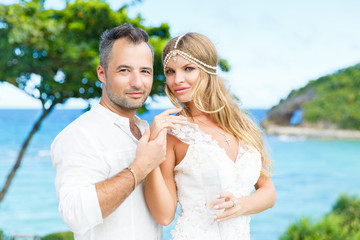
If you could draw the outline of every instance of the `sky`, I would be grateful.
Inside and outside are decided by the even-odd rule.
[[[242,108],[269,108],[279,103],[280,99],[287,97],[291,90],[304,86],[310,81],[360,62],[360,33],[359,29],[360,21],[360,1],[356,0],[310,0],[297,1],[275,0],[271,1],[265,0],[252,1],[236,0],[183,0],[179,1],[159,0],[145,0],[129,9],[129,15],[135,17],[139,12],[144,19],[144,25],[158,26],[162,23],[168,23],[173,37],[189,32],[199,32],[209,37],[216,46],[219,56],[228,60],[231,66],[231,71],[225,74],[221,74],[231,92],[240,98]],[[31,108],[42,107],[37,100],[32,99],[7,84],[0,83],[0,108]],[[60,9],[65,6],[65,1],[59,0],[47,0],[46,7]],[[164,98],[157,101],[151,101],[150,105],[154,108],[164,108],[172,105]],[[130,1],[112,0],[107,0],[111,7],[117,9]],[[69,101],[65,107],[75,108],[84,105],[82,101]],[[12,3],[16,0],[0,0],[1,3]]]

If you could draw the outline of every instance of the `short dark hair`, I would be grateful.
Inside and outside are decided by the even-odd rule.
[[[122,38],[126,38],[130,42],[134,44],[139,44],[143,42],[147,43],[152,53],[154,59],[153,47],[148,43],[149,38],[148,34],[141,28],[133,27],[131,24],[125,23],[112,29],[104,31],[101,37],[101,40],[99,45],[100,57],[100,64],[107,72],[108,63],[111,56],[111,52],[113,45],[115,41]]]

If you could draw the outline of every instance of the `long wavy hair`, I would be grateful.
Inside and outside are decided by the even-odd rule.
[[[217,75],[212,75],[200,69],[200,73],[199,78],[194,87],[192,93],[192,100],[197,109],[206,114],[226,132],[233,135],[239,139],[241,145],[246,149],[248,145],[254,148],[261,154],[262,160],[262,173],[268,176],[272,168],[272,162],[265,149],[260,130],[247,114],[240,110],[240,109],[225,86],[223,79]],[[216,50],[212,42],[204,35],[197,33],[187,33],[181,37],[177,45],[177,49],[182,51],[190,55],[211,66],[216,66],[218,63],[218,58]],[[179,103],[166,84],[165,92],[173,104],[177,107],[183,107],[183,115],[192,117],[191,113],[186,103]],[[174,50],[174,46],[179,37],[175,37],[169,41],[163,49],[162,58],[164,59],[167,54],[172,50]],[[215,70],[207,69],[212,72]]]

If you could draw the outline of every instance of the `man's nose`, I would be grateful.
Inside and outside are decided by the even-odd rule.
[[[141,88],[142,86],[142,81],[141,76],[139,72],[133,71],[133,75],[132,73],[130,81],[130,86],[136,88]]]

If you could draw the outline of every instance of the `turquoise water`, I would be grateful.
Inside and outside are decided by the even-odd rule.
[[[253,216],[251,224],[252,240],[277,239],[289,224],[305,216],[311,217],[315,220],[331,209],[332,205],[341,193],[355,194],[360,195],[360,178],[358,174],[360,167],[360,141],[328,141],[309,140],[281,136],[279,137],[264,137],[271,151],[271,156],[274,161],[274,173],[273,180],[277,190],[278,198],[274,208]],[[45,121],[40,131],[36,134],[27,151],[22,164],[3,202],[0,206],[0,228],[8,235],[18,233],[44,235],[48,233],[69,230],[60,218],[57,211],[57,201],[53,184],[55,173],[51,163],[49,147],[55,136],[69,123],[81,114],[81,110],[56,110]],[[38,110],[0,110],[0,181],[1,187],[15,160],[20,146],[39,114]],[[259,122],[265,115],[265,110],[251,110],[253,114]],[[161,111],[153,110],[144,115],[143,118],[151,120],[154,115]],[[169,233],[174,224],[164,228],[164,239],[169,239]]]

